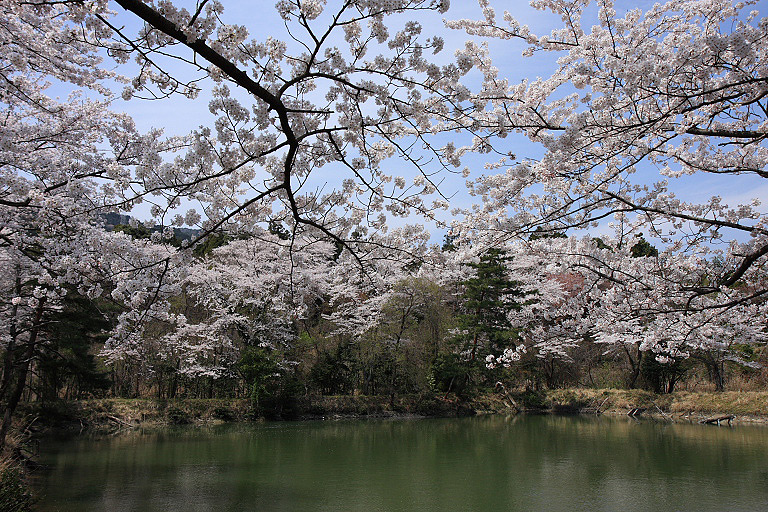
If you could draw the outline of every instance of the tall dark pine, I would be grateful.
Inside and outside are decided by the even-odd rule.
[[[459,317],[459,327],[466,332],[471,345],[470,350],[470,359],[475,360],[481,350],[485,354],[499,351],[507,347],[515,348],[514,331],[508,317],[508,312],[514,309],[520,309],[522,304],[518,300],[526,295],[520,288],[520,283],[509,279],[506,263],[512,259],[501,249],[490,249],[480,257],[479,263],[468,263],[475,271],[475,276],[463,282],[465,288],[463,308],[464,312]]]
[[[61,308],[48,314],[45,330],[46,343],[41,345],[37,360],[37,395],[44,400],[51,400],[59,398],[79,398],[104,391],[109,388],[110,383],[107,372],[100,368],[95,355],[106,339],[112,324],[92,300],[71,288],[62,301]],[[108,307],[108,303],[101,301],[101,307]]]

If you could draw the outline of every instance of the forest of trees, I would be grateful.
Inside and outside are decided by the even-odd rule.
[[[475,254],[462,252],[447,238],[442,247],[411,263],[380,264],[376,276],[366,275],[353,260],[345,261],[332,243],[302,247],[300,264],[286,255],[293,240],[276,225],[259,236],[234,240],[222,237],[199,252],[177,295],[168,298],[168,317],[145,323],[139,344],[129,350],[111,345],[107,338],[122,311],[113,301],[89,298],[71,289],[58,310],[45,313],[41,335],[48,341],[39,345],[24,398],[33,402],[97,397],[154,398],[252,398],[256,412],[269,417],[290,416],[292,402],[303,396],[356,394],[389,396],[426,393],[453,393],[464,399],[493,391],[498,380],[510,387],[534,391],[562,387],[641,388],[664,394],[683,387],[697,390],[764,389],[768,383],[764,338],[701,339],[685,347],[685,354],[643,349],[643,332],[650,334],[652,319],[626,333],[626,318],[604,327],[605,310],[618,311],[631,296],[612,297],[613,282],[604,276],[591,282],[560,260],[560,271],[553,271],[554,258],[533,254],[553,248],[552,238]],[[629,248],[610,248],[600,238],[589,241],[595,247],[644,266],[655,263],[659,252],[640,235]],[[150,232],[119,225],[115,230],[146,238]],[[750,329],[733,323],[729,329]]]
[[[499,20],[489,0],[479,0],[478,19],[451,20],[448,0],[279,0],[275,6],[283,24],[270,35],[231,22],[220,0],[0,0],[0,358],[1,447],[20,401],[100,397],[251,397],[265,414],[290,397],[308,394],[478,393],[500,381],[527,389],[564,386],[641,387],[664,393],[688,386],[719,390],[767,387],[768,216],[758,200],[768,174],[768,22],[756,0],[678,0],[619,13],[611,0],[537,0],[533,6],[559,16],[563,26],[538,36],[508,12]],[[144,102],[206,101],[211,116],[181,135],[141,129],[120,105]],[[499,45],[553,64],[546,78],[511,81],[493,51]],[[465,176],[473,204],[452,206],[446,179]],[[540,149],[541,157],[517,156],[516,137]],[[105,230],[107,213],[143,219]],[[448,32],[469,38],[460,48],[445,48]],[[432,230],[449,232],[442,247],[429,237]]]

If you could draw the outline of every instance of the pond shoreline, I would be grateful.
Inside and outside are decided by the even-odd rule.
[[[432,394],[390,396],[320,396],[299,398],[290,410],[265,418],[271,420],[310,420],[362,418],[457,417],[485,414],[563,414],[620,415],[676,422],[699,422],[718,416],[733,416],[731,424],[768,424],[768,392],[723,392],[719,393],[681,392],[660,395],[640,390],[592,389],[573,388],[536,392],[491,393],[465,400],[454,395]],[[126,429],[185,424],[211,424],[231,422],[264,421],[254,412],[250,399],[90,399],[25,406],[24,429],[30,424],[37,435],[117,432]]]
[[[538,392],[518,391],[490,393],[465,401],[454,395],[428,394],[391,397],[379,396],[344,396],[302,397],[296,405],[295,416],[269,419],[301,420],[392,419],[456,417],[490,414],[506,415],[529,414],[628,416],[630,412],[636,413],[631,418],[674,423],[700,423],[709,418],[732,414],[732,420],[721,425],[768,425],[768,392],[738,392],[706,393],[680,392],[664,395],[638,390],[596,389],[571,388]],[[85,400],[23,405],[16,430],[38,439],[94,435],[120,435],[132,432],[159,429],[175,425],[193,425],[202,426],[265,421],[255,415],[251,401],[247,399],[91,399]],[[36,466],[34,459],[24,457],[29,468]],[[21,482],[26,482],[25,470],[19,467]]]
[[[731,424],[768,424],[768,391],[689,392],[681,391],[669,394],[658,394],[642,390],[569,388],[571,389],[550,390],[545,393],[544,404],[545,408],[555,413],[571,411],[582,414],[601,414],[651,418],[666,421],[700,423],[708,419],[723,416],[733,416]]]

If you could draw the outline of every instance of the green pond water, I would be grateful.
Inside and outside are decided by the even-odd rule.
[[[191,427],[107,437],[42,442],[40,459],[47,467],[36,474],[34,483],[42,497],[37,509],[44,511],[184,511],[417,511],[421,512],[476,511],[768,511],[768,427],[752,426],[724,427],[634,421],[628,418],[608,418],[548,416],[484,417],[458,419],[368,420],[225,425],[207,428]]]

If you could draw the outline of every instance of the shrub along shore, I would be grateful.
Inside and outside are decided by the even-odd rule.
[[[768,423],[768,392],[678,392],[670,394],[657,394],[642,390],[572,388],[540,391],[508,392],[502,391],[465,400],[454,395],[432,394],[385,396],[329,396],[301,397],[281,410],[257,415],[249,399],[99,399],[53,402],[26,408],[23,421],[32,426],[28,429],[40,434],[63,431],[88,433],[173,425],[274,420],[295,420],[396,417],[456,417],[484,414],[550,413],[561,414],[627,415],[675,421],[697,422],[716,416],[732,415],[734,423]]]

